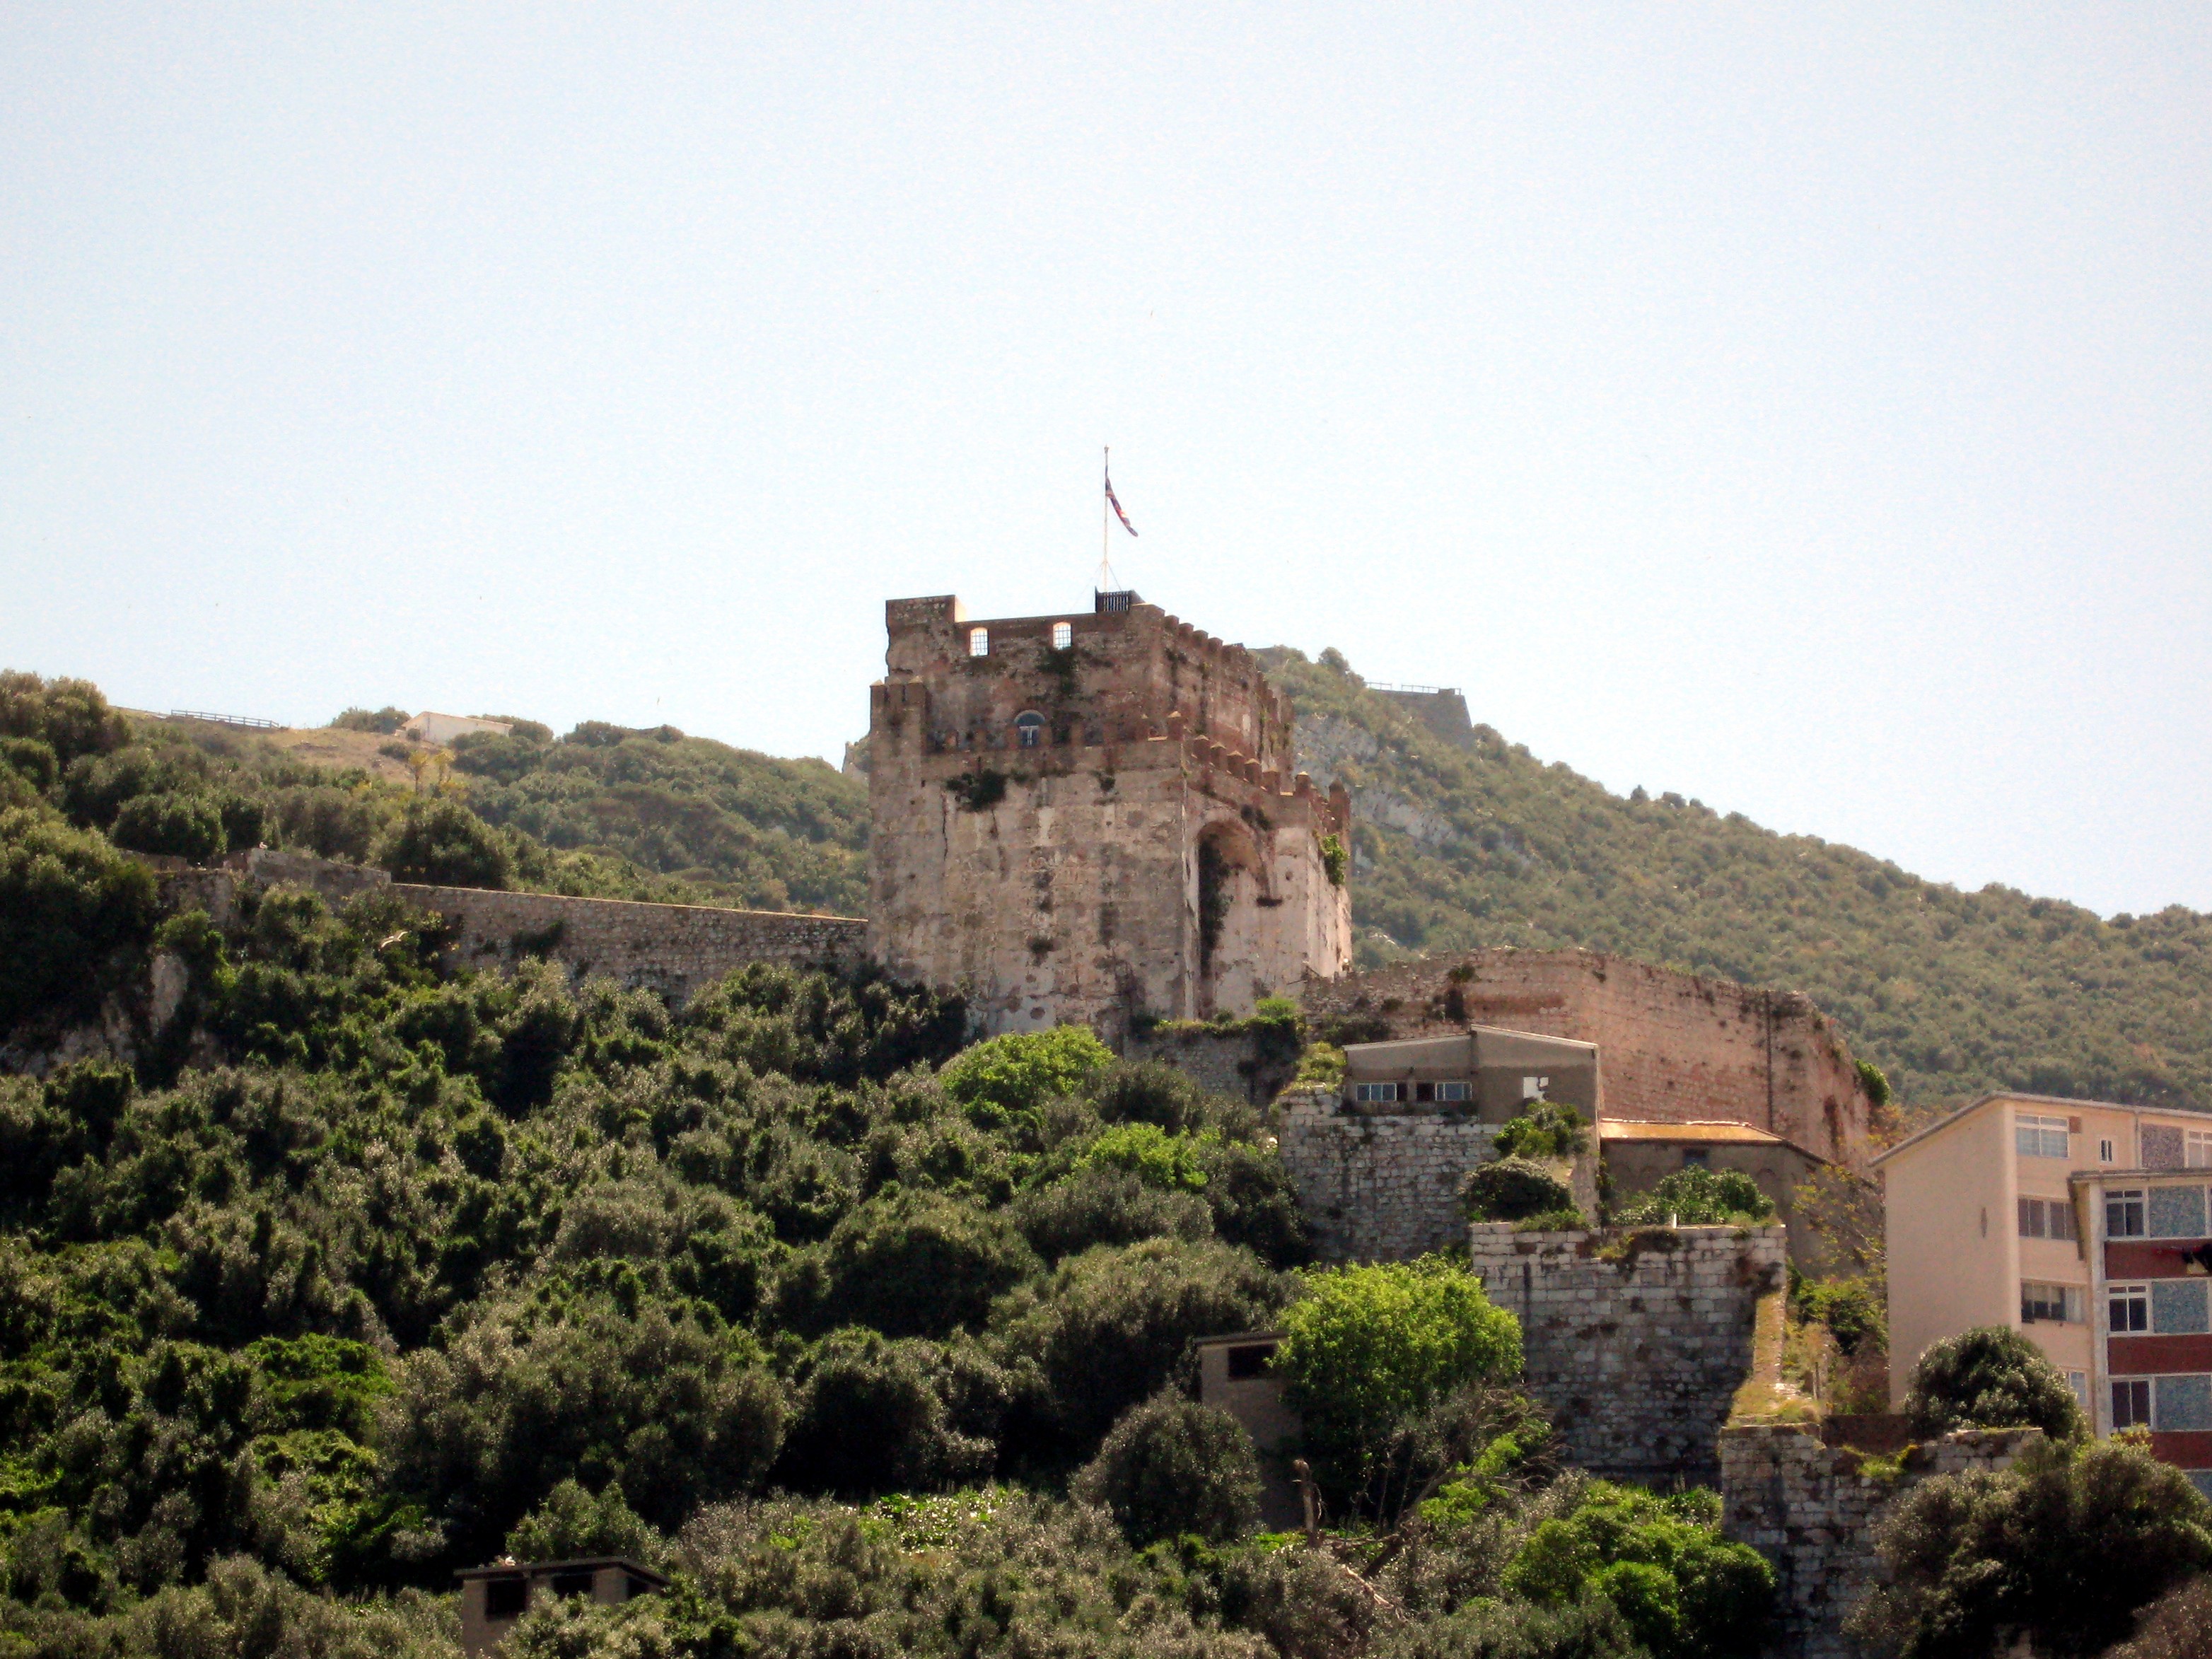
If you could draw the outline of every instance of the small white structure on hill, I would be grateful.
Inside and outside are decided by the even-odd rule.
[[[402,734],[420,743],[441,747],[462,736],[482,732],[507,735],[514,729],[511,722],[427,711],[416,714],[400,728]]]

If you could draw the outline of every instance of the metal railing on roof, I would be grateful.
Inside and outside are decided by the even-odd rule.
[[[258,718],[210,712],[173,708],[165,718],[174,720],[181,719],[257,730],[288,730],[281,722]]]
[[[1414,684],[1401,684],[1370,681],[1366,682],[1366,690],[1388,694],[1402,694],[1428,696],[1446,695],[1462,695],[1462,688]]]

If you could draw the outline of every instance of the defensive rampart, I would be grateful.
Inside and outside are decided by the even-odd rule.
[[[1446,1249],[1458,1241],[1464,1225],[1457,1197],[1467,1171],[1493,1157],[1498,1126],[1437,1113],[1387,1115],[1344,1113],[1335,1088],[1293,1091],[1279,1099],[1279,1145],[1322,1258],[1333,1261],[1401,1260]]]
[[[1374,1034],[1409,1036],[1490,1024],[1595,1042],[1601,1050],[1601,1117],[1675,1122],[1723,1119],[1762,1127],[1824,1158],[1862,1169],[1869,1154],[1872,1104],[1835,1024],[1798,993],[1762,990],[1589,951],[1540,952],[1504,949],[1421,961],[1305,986],[1301,995],[1309,1017],[1365,1024]]]
[[[1719,1438],[1723,1528],[1730,1537],[1759,1550],[1777,1568],[1778,1632],[1768,1651],[1772,1659],[1862,1659],[1864,1650],[1844,1632],[1844,1621],[1883,1571],[1874,1546],[1880,1525],[1893,1504],[1922,1481],[1934,1475],[2007,1468],[2043,1435],[2034,1429],[1963,1431],[1905,1452],[1901,1466],[1869,1466],[1863,1453],[1826,1446],[1817,1431],[1800,1425],[1759,1423],[1728,1425]]]
[[[447,959],[459,967],[507,970],[532,954],[561,963],[577,976],[605,975],[629,987],[653,989],[679,1006],[699,989],[741,966],[763,962],[804,968],[856,966],[865,960],[865,923],[856,919],[394,883],[383,872],[294,854],[257,853],[234,868],[181,870],[162,875],[164,890],[172,908],[202,907],[221,921],[230,915],[240,880],[309,887],[336,904],[373,889],[442,916],[449,925]]]
[[[1607,1233],[1583,1231],[1516,1232],[1510,1223],[1489,1223],[1469,1228],[1470,1264],[1493,1302],[1516,1314],[1522,1324],[1527,1385],[1549,1407],[1566,1443],[1566,1462],[1605,1477],[1643,1482],[1715,1484],[1721,1472],[1717,1440],[1737,1391],[1751,1371],[1757,1302],[1785,1280],[1786,1231],[1781,1227],[1691,1227]]]

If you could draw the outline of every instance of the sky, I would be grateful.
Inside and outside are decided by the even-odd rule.
[[[1112,531],[1117,579],[1219,637],[1341,652],[1370,679],[1462,687],[1475,719],[1616,790],[1674,791],[1972,888],[1993,881],[2112,911],[2212,907],[2212,11],[2201,5],[1377,5],[137,6],[18,1],[0,10],[0,665],[94,678],[117,702],[320,724],[349,704],[675,726],[769,753],[831,757],[865,729],[886,598],[955,591],[979,617],[1087,611],[1100,553],[1101,448],[1139,537]]]

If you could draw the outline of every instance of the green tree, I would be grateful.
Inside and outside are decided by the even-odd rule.
[[[404,817],[383,842],[378,860],[397,881],[435,885],[495,889],[509,887],[514,874],[514,854],[505,837],[458,802],[447,798],[410,802]]]
[[[1261,1480],[1250,1436],[1229,1415],[1169,1392],[1132,1408],[1114,1425],[1096,1456],[1077,1476],[1072,1489],[1079,1500],[1106,1507],[1128,1540],[1139,1546],[1188,1534],[1218,1543],[1249,1532],[1257,1521]]]
[[[2212,1564],[2212,1509],[2180,1471],[2124,1443],[2078,1441],[2035,1449],[2010,1470],[1930,1479],[1905,1496],[1882,1525],[1876,1542],[1890,1576],[1852,1617],[1853,1633],[1905,1659],[1980,1659],[2001,1651],[2014,1632],[2026,1633],[2038,1653],[2063,1656],[2095,1655],[2129,1636],[2136,1612]]]
[[[110,830],[111,838],[117,845],[145,853],[178,856],[196,863],[205,863],[222,854],[228,845],[222,806],[212,797],[197,792],[177,791],[137,796],[123,803]]]
[[[980,1125],[991,1126],[1036,1110],[1048,1100],[1080,1092],[1086,1082],[1114,1064],[1114,1055],[1087,1026],[1061,1025],[1042,1032],[1007,1034],[978,1043],[945,1064],[939,1076],[946,1094],[964,1107]]]
[[[562,1560],[592,1556],[617,1555],[656,1565],[665,1552],[664,1540],[625,1502],[619,1489],[611,1482],[596,1496],[573,1479],[557,1483],[540,1505],[516,1524],[506,1540],[506,1553],[521,1562]]]
[[[35,1011],[76,1015],[89,1012],[103,990],[118,981],[132,954],[143,950],[155,924],[155,883],[143,865],[118,856],[101,836],[70,829],[49,811],[30,808],[0,809],[0,1032],[10,1029]]]
[[[1415,1261],[1310,1271],[1304,1277],[1307,1294],[1288,1309],[1274,1366],[1286,1381],[1286,1396],[1303,1416],[1307,1445],[1323,1481],[1341,1493],[1362,1489],[1392,1434],[1466,1383],[1506,1381],[1518,1376],[1522,1363],[1521,1333],[1513,1315],[1490,1304],[1473,1274],[1438,1257],[1424,1257]]]
[[[1908,1385],[1905,1411],[1917,1434],[1929,1437],[1962,1428],[2037,1427],[2055,1439],[2073,1437],[2085,1431],[2086,1419],[2064,1377],[2029,1338],[2008,1327],[1974,1328],[1928,1346],[1915,1366]]]
[[[939,1337],[981,1325],[996,1297],[1036,1272],[1040,1263],[1007,1218],[933,1192],[900,1190],[869,1200],[840,1220],[816,1255],[793,1266],[794,1285],[784,1306],[816,1329],[863,1324],[890,1336]],[[796,1284],[805,1275],[805,1301]]]
[[[865,1499],[889,1491],[927,1492],[988,1476],[998,1449],[988,1438],[961,1433],[945,1395],[954,1384],[936,1344],[917,1340],[890,1340],[874,1331],[854,1328],[836,1332],[822,1342],[807,1363],[777,1477],[794,1488]]]

